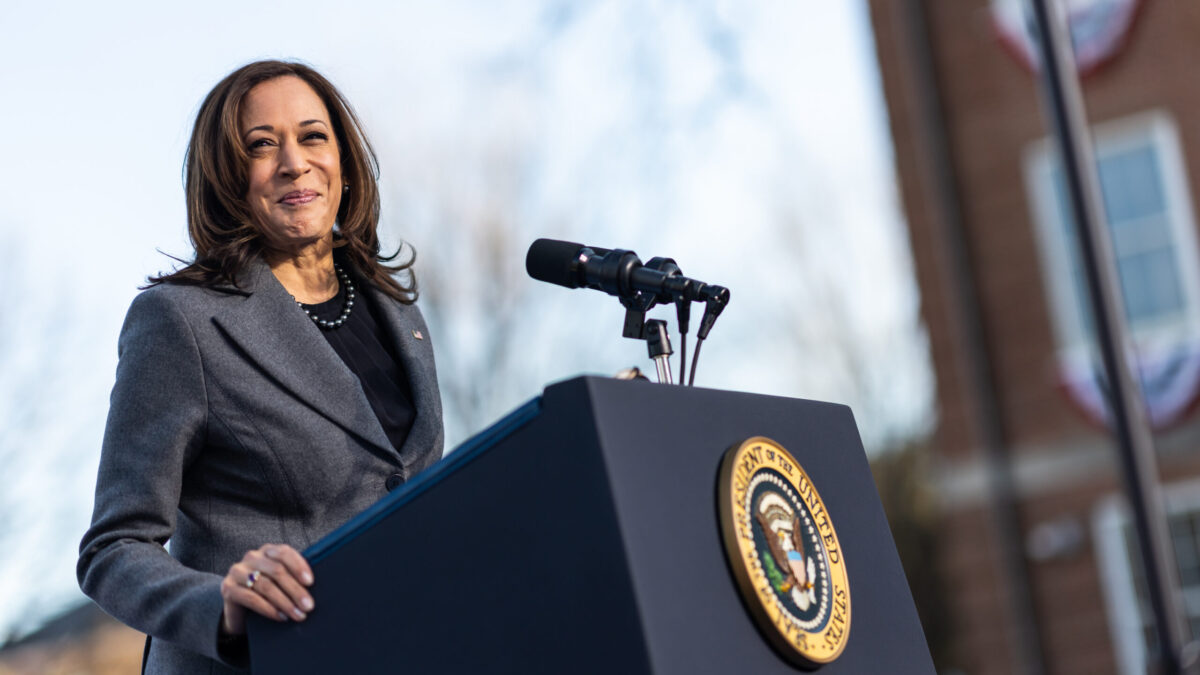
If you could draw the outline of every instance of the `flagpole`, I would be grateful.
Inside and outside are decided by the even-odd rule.
[[[1140,391],[1130,371],[1125,349],[1132,344],[1127,334],[1112,246],[1100,195],[1099,181],[1092,154],[1084,108],[1064,14],[1053,9],[1051,0],[1030,0],[1036,21],[1041,81],[1057,144],[1085,274],[1097,338],[1107,378],[1111,415],[1126,492],[1133,512],[1135,531],[1156,630],[1159,672],[1170,675],[1184,672],[1180,657],[1186,634],[1173,552],[1159,486],[1156,455]]]

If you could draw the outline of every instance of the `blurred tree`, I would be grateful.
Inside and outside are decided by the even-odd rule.
[[[473,148],[456,172],[448,169],[438,157],[424,161],[425,178],[407,184],[410,190],[419,185],[426,203],[433,206],[430,217],[414,236],[428,241],[436,238],[430,230],[449,230],[455,234],[440,247],[421,247],[418,279],[422,306],[434,334],[449,438],[452,443],[478,430],[521,396],[538,394],[538,383],[525,374],[522,351],[525,345],[536,344],[532,315],[537,310],[526,301],[529,285],[521,265],[527,243],[519,226],[519,191],[522,178],[520,149],[508,146]],[[457,180],[442,180],[453,175]]]
[[[941,672],[953,665],[948,662],[952,631],[948,608],[944,600],[945,589],[938,566],[938,531],[936,497],[930,481],[930,450],[926,441],[913,441],[895,450],[875,457],[871,462],[871,469],[925,634],[935,664]]]
[[[75,380],[87,337],[86,323],[71,294],[56,290],[57,277],[36,271],[28,258],[11,254],[0,268],[0,306],[5,306],[9,329],[0,332],[0,475],[7,477],[4,490],[0,490],[0,549],[11,553],[0,557],[0,597],[6,598],[0,610],[0,637],[32,628],[25,617],[42,617],[61,608],[63,600],[80,597],[72,576],[80,506],[90,502],[90,494],[75,494],[75,476],[66,468],[78,466],[82,450],[78,441],[94,421],[75,412],[81,387]],[[28,250],[18,234],[8,234],[0,250],[11,251]],[[32,582],[40,592],[27,592]],[[45,583],[50,576],[63,583]],[[9,228],[0,231],[14,233],[20,230]],[[82,481],[90,484],[94,474]]]
[[[615,301],[577,298],[560,289],[539,289],[525,277],[521,264],[528,244],[541,235],[605,246],[635,246],[645,260],[660,246],[679,256],[689,272],[687,247],[704,246],[704,258],[725,263],[719,282],[735,287],[735,301],[754,321],[722,326],[723,347],[706,348],[705,364],[753,354],[769,372],[773,359],[788,366],[771,372],[770,389],[852,403],[872,450],[920,433],[920,402],[897,405],[897,396],[920,397],[921,382],[903,373],[920,372],[924,347],[914,308],[882,329],[862,320],[862,287],[847,278],[880,272],[849,265],[853,230],[830,200],[863,200],[860,185],[839,194],[821,168],[813,165],[781,100],[791,88],[747,67],[744,54],[751,21],[737,11],[708,4],[652,6],[634,2],[586,3],[544,2],[541,20],[525,35],[466,69],[474,79],[447,137],[418,128],[384,152],[394,160],[385,173],[387,221],[418,246],[422,305],[434,329],[451,441],[460,439],[540,389],[549,377],[646,363],[644,347],[619,340],[620,310]],[[729,222],[723,234],[706,212],[712,179],[748,222]],[[766,249],[770,258],[747,267],[744,246]]]
[[[773,310],[760,313],[766,330],[757,333],[771,340],[780,334],[788,337],[792,363],[813,393],[808,395],[844,403],[853,409],[869,456],[907,448],[930,431],[929,414],[911,415],[914,409],[928,412],[929,401],[912,403],[907,398],[929,396],[929,383],[921,381],[922,364],[927,363],[925,334],[914,309],[908,314],[890,307],[866,306],[853,287],[853,280],[867,278],[873,283],[886,280],[856,266],[851,242],[839,233],[823,231],[822,222],[836,222],[836,218],[818,213],[802,217],[792,196],[780,194],[780,213],[771,224],[774,239],[787,258],[776,262],[775,294],[766,298]],[[863,315],[882,312],[891,313],[891,318]]]

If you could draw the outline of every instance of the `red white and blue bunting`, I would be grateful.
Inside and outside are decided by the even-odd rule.
[[[1059,0],[1056,4],[1060,11],[1066,12],[1079,74],[1087,75],[1114,57],[1125,44],[1141,4],[1141,0]],[[1032,71],[1038,68],[1035,22],[1028,13],[1026,0],[992,0],[991,7],[992,22],[1002,44],[1024,65]]]
[[[1171,349],[1130,355],[1142,391],[1149,422],[1155,430],[1167,429],[1180,421],[1194,409],[1200,396],[1200,345],[1179,345]],[[1093,423],[1109,427],[1111,414],[1108,404],[1109,389],[1103,368],[1099,360],[1089,363],[1061,359],[1060,364],[1060,383],[1066,395]]]

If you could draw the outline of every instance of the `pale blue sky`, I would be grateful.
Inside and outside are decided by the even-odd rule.
[[[687,274],[733,288],[734,300],[705,347],[700,372],[706,386],[851,402],[869,443],[926,428],[930,411],[930,377],[893,178],[885,118],[864,3],[803,0],[760,2],[451,2],[287,3],[38,2],[15,0],[0,19],[0,187],[0,246],[9,269],[0,273],[10,333],[0,343],[0,460],[7,491],[0,502],[0,636],[26,630],[79,596],[73,577],[74,549],[87,523],[120,322],[138,284],[170,262],[155,249],[187,256],[180,169],[192,118],[206,90],[235,66],[262,57],[298,57],[322,69],[355,103],[380,154],[386,241],[412,240],[426,265],[456,263],[470,246],[472,215],[502,212],[522,247],[541,235],[676,257]],[[515,360],[541,383],[583,371],[607,373],[635,363],[652,371],[642,346],[621,339],[615,300],[554,288],[522,288],[516,312],[556,312],[555,328],[532,331]],[[489,325],[470,302],[446,303],[430,317],[444,380],[451,382]],[[492,391],[482,413],[490,419],[539,391],[524,382]],[[859,405],[838,350],[847,350],[874,400]],[[494,281],[468,265],[454,293],[467,294]],[[579,333],[609,337],[595,350],[572,349]],[[474,428],[455,416],[448,435],[463,440]],[[523,256],[510,261],[521,277]]]

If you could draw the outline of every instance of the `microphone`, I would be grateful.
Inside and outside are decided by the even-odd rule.
[[[715,286],[706,286],[703,294],[706,307],[697,336],[699,340],[705,340],[719,316],[729,301],[730,294],[727,288]]]
[[[670,265],[655,265],[668,271],[663,271],[644,265],[633,251],[592,247],[577,243],[542,238],[535,241],[528,250],[526,260],[526,272],[536,280],[572,288],[588,288],[600,290],[623,299],[631,299],[640,292],[651,294],[656,302],[665,303],[681,299],[691,302],[705,300],[719,288],[682,276],[672,261]]]
[[[549,239],[539,238],[529,247],[526,258],[526,269],[529,276],[537,280],[571,288],[578,288],[585,285],[584,278],[581,274],[581,265],[586,265],[587,261],[595,257],[601,257],[612,252],[604,249],[597,250],[577,243]]]

